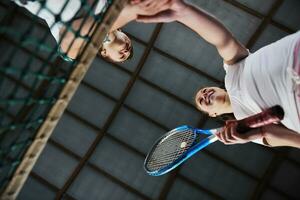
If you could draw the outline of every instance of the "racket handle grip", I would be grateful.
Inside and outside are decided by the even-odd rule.
[[[238,121],[237,129],[235,130],[240,133],[244,133],[252,129],[253,128],[255,128],[267,125],[273,123],[278,122],[282,120],[284,116],[284,112],[281,106],[277,105],[272,107],[262,112],[249,117],[243,119]]]

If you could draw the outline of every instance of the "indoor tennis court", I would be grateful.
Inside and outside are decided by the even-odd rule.
[[[300,149],[286,147],[268,148],[252,143],[240,145],[225,145],[220,142],[212,144],[166,175],[157,177],[149,176],[143,168],[145,158],[153,143],[163,134],[176,127],[184,124],[205,129],[220,127],[225,123],[219,118],[211,118],[195,108],[194,99],[197,89],[207,86],[223,86],[225,73],[217,50],[183,25],[177,22],[148,24],[131,22],[121,29],[131,38],[134,53],[131,59],[122,63],[112,63],[105,60],[95,52],[95,45],[98,49],[109,28],[126,2],[121,0],[108,1],[106,10],[101,11],[101,19],[96,24],[100,31],[87,39],[82,51],[74,62],[70,63],[57,56],[55,50],[57,45],[45,22],[9,0],[1,0],[0,5],[0,131],[1,157],[0,178],[2,199],[39,200],[63,199],[68,200],[133,200],[137,199],[154,200],[235,199],[239,200],[254,199],[270,200],[281,199],[300,199],[299,189],[300,183]],[[252,52],[283,37],[296,32],[300,29],[300,0],[189,0],[189,2],[213,14]],[[32,168],[21,169],[25,159],[37,159]],[[42,151],[41,155],[34,155],[36,148]],[[24,180],[18,180],[26,173],[30,175]],[[16,183],[9,187],[14,176]],[[35,141],[35,147],[28,151]]]

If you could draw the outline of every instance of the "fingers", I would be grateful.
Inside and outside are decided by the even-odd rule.
[[[228,121],[230,122],[226,122],[226,126],[218,133],[216,135],[220,141],[227,145],[234,144],[240,144],[248,142],[253,140],[253,135],[256,130],[252,130],[248,132],[250,133],[244,134],[240,134],[236,131],[237,123],[236,121]]]
[[[220,141],[225,144],[229,143],[228,142],[225,137],[226,132],[226,128],[224,127],[220,132],[216,133],[216,135],[219,140]]]
[[[169,5],[165,4],[163,5],[162,5],[159,7],[146,11],[147,10],[141,10],[141,8],[137,14],[141,16],[152,16],[157,15],[157,14],[168,10],[170,14],[171,12],[171,10],[169,10]]]
[[[142,3],[139,4],[144,7],[145,7],[155,4],[159,3],[159,1],[155,0],[143,0]]]
[[[170,7],[168,4],[165,4],[161,5],[158,9],[157,7],[157,12],[156,13],[168,10]]]
[[[161,11],[169,9],[171,5],[170,0],[145,0],[143,1],[137,5],[142,13],[147,13],[147,15],[153,15]]]
[[[219,140],[225,144],[231,144],[235,143],[235,139],[232,136],[233,131],[234,133],[234,128],[236,128],[232,125],[227,125],[229,126],[225,126],[223,130],[221,132],[217,133],[217,138],[218,136]]]
[[[235,124],[231,124],[233,125],[229,126],[226,136],[227,143],[231,143],[229,144],[236,142],[234,141],[238,141],[236,140],[238,139],[233,136],[236,135],[237,131],[236,133],[236,128]]]
[[[139,3],[143,1],[140,0],[131,0],[130,3],[130,4],[134,5]]]
[[[152,9],[156,7],[160,7],[160,6],[165,4],[169,2],[169,0],[145,0],[140,3],[139,4],[140,7],[144,9]]]

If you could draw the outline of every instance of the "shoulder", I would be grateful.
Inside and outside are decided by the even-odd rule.
[[[226,83],[226,79],[230,79],[237,78],[247,63],[246,60],[250,57],[250,53],[248,50],[248,55],[245,57],[236,62],[231,64],[226,62],[223,63],[223,66],[226,73],[225,77],[225,81]]]
[[[250,53],[249,49],[246,49],[246,53],[245,51],[244,54],[237,58],[229,61],[225,61],[224,59],[223,64],[225,70],[231,67],[232,66],[239,66],[242,62],[243,61],[250,55],[252,54]]]

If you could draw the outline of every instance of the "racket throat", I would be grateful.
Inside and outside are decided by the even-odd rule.
[[[219,139],[214,135],[212,135],[208,137],[195,144],[194,146],[189,149],[184,159],[184,161],[196,153],[210,144],[213,143]]]

